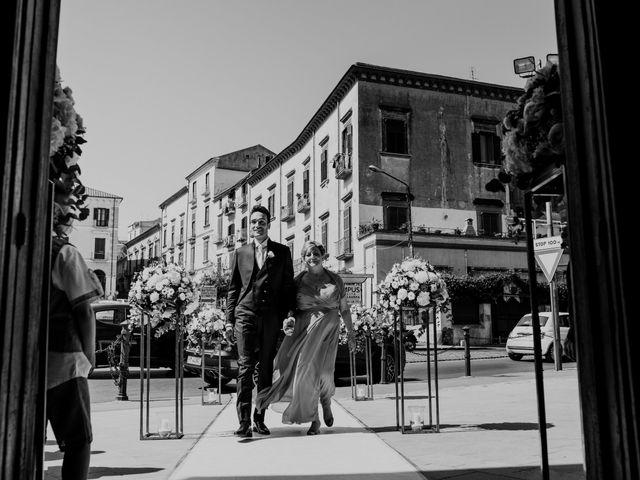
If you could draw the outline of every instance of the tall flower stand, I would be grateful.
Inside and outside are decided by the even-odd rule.
[[[356,350],[350,350],[349,354],[350,366],[350,379],[352,398],[357,401],[373,400],[372,357],[372,340],[370,335],[365,335],[365,343],[364,350],[366,374],[366,387],[361,385],[357,386]]]
[[[152,333],[150,318],[147,314],[143,314],[140,330],[140,440],[156,440],[179,439],[184,436],[183,428],[184,372],[183,368],[184,346],[184,316],[179,315],[176,321],[175,332],[175,371],[174,421],[173,426],[169,415],[160,415],[157,419],[156,425],[151,425],[150,413],[151,363],[150,349]]]
[[[429,331],[428,319],[426,328],[427,362],[428,412],[428,425],[425,421],[424,414],[425,407],[421,405],[415,405],[409,406],[409,425],[406,424],[403,358],[405,355],[402,335],[405,323],[405,315],[419,315],[418,309],[404,307],[400,309],[400,315],[394,316],[393,327],[394,373],[400,371],[400,375],[394,374],[395,387],[396,429],[403,433],[436,433],[440,432],[439,415],[439,403],[437,357],[437,327],[435,319],[436,307],[430,307],[433,314],[433,332]],[[431,361],[432,349],[433,351],[433,372],[431,366]],[[433,334],[433,349],[430,344],[430,338]],[[435,404],[435,425],[434,420],[434,402]]]
[[[222,405],[221,393],[222,387],[221,375],[222,359],[221,357],[222,343],[221,339],[214,343],[214,351],[217,346],[218,366],[218,376],[217,399],[214,391],[207,390],[207,384],[205,380],[205,358],[206,354],[205,349],[205,341],[203,337],[201,344],[201,378],[202,382],[201,395],[201,405]],[[207,391],[207,395],[205,399],[205,389]]]

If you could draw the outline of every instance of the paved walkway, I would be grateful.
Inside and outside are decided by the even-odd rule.
[[[171,476],[170,480],[221,479],[239,479],[250,478],[256,480],[296,478],[313,479],[372,479],[424,480],[423,476],[417,472],[415,467],[373,433],[365,429],[362,424],[334,402],[333,410],[335,422],[332,428],[322,428],[322,434],[315,436],[306,436],[308,425],[281,425],[275,419],[280,415],[275,412],[266,413],[271,419],[271,436],[255,435],[251,438],[239,439],[232,434],[238,424],[233,400],[222,412]]]
[[[184,437],[180,439],[140,441],[139,436],[139,403],[132,398],[129,402],[107,402],[91,405],[94,434],[89,479],[157,480],[250,479],[324,479],[479,480],[500,479],[541,480],[539,438],[535,381],[533,371],[479,377],[460,377],[441,380],[439,388],[440,433],[403,434],[395,429],[395,384],[375,385],[373,401],[354,401],[349,387],[338,387],[333,402],[335,425],[331,429],[323,426],[320,436],[306,436],[307,425],[281,425],[279,412],[267,412],[267,424],[273,432],[271,436],[237,440],[231,433],[237,428],[234,395],[223,395],[223,405],[201,405],[200,392],[192,391],[184,399]],[[544,363],[544,381],[551,480],[584,480],[583,450],[576,364],[568,363],[562,371],[554,371],[553,366]],[[49,429],[49,440],[45,450],[45,480],[60,480],[61,458]],[[427,382],[406,382],[405,387],[406,405],[428,405]],[[155,399],[151,408],[153,421],[171,414],[171,401]]]

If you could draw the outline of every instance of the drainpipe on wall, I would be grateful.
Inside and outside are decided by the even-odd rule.
[[[313,200],[311,203],[312,218],[311,227],[311,239],[317,239],[316,230],[316,214],[317,190],[315,182],[316,154],[316,132],[314,129],[312,136],[312,146],[311,159],[309,163],[310,176],[309,181],[309,189],[310,187],[309,195]],[[312,188],[313,190],[313,196],[312,193]],[[327,248],[325,245],[325,249]]]
[[[110,287],[110,295],[113,295],[113,282],[114,278],[113,265],[115,257],[114,253],[115,237],[115,233],[116,211],[116,200],[117,199],[113,198],[113,210],[112,233],[112,247],[111,251],[110,274],[110,279],[109,283]]]

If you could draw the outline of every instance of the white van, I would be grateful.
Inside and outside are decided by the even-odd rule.
[[[510,333],[507,340],[506,349],[508,356],[513,360],[521,360],[524,355],[534,355],[532,317],[530,313],[524,315]],[[539,316],[541,335],[541,350],[543,358],[548,361],[554,362],[554,325],[552,312],[539,312]],[[564,346],[570,326],[570,318],[568,313],[564,312],[558,313],[559,319],[561,343],[564,351]]]

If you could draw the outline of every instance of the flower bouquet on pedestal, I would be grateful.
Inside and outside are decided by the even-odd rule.
[[[393,323],[394,341],[394,372],[400,372],[400,382],[395,375],[396,389],[396,412],[397,428],[403,432],[421,432],[423,428],[417,429],[406,428],[405,421],[403,360],[404,354],[404,344],[402,337],[406,315],[418,319],[420,309],[442,309],[449,299],[445,282],[431,264],[420,258],[408,257],[400,263],[394,264],[384,280],[378,285],[379,299],[379,306]],[[435,394],[432,396],[431,379],[431,362],[427,361],[427,373],[429,416],[429,431],[432,427],[431,417],[432,407],[432,398],[435,398],[436,408],[436,423],[435,432],[439,432],[439,415],[438,392],[436,325],[434,321],[433,341],[434,349],[433,361],[435,376]],[[427,339],[427,358],[430,358],[430,345]]]
[[[196,284],[191,277],[181,265],[172,264],[164,265],[158,263],[148,266],[141,272],[137,273],[131,286],[128,300],[131,307],[131,313],[129,321],[130,328],[140,327],[148,322],[154,330],[154,334],[157,338],[170,330],[176,330],[184,320],[184,316],[193,313],[198,306],[198,293]]]
[[[404,261],[395,264],[378,287],[380,308],[390,314],[392,320],[401,308],[411,308],[416,309],[440,306],[447,302],[449,298],[444,280],[431,264],[420,258],[407,257]]]
[[[355,400],[373,400],[373,376],[372,353],[372,343],[376,340],[377,334],[380,328],[377,309],[373,307],[366,308],[359,304],[354,304],[350,306],[353,330],[353,339],[350,343],[348,334],[345,323],[341,321],[341,326],[339,343],[349,345],[350,365],[350,376],[352,392],[352,398]],[[357,370],[356,366],[357,354],[364,352],[365,359],[366,379],[366,388],[362,386],[357,386]]]
[[[140,439],[178,439],[183,437],[183,369],[185,316],[192,314],[198,306],[197,286],[182,266],[174,264],[153,264],[138,272],[131,287],[128,300],[131,308],[128,327],[132,330],[139,328],[140,334],[140,392]],[[170,419],[164,416],[157,426],[157,431],[152,432],[150,424],[150,355],[149,350],[152,331],[155,337],[159,337],[169,331],[175,331],[175,407],[174,429],[169,427]]]
[[[201,397],[201,403],[204,405],[221,404],[222,377],[221,373],[223,345],[227,343],[225,339],[225,312],[211,304],[201,303],[197,311],[190,316],[186,326],[187,338],[189,352],[200,353],[199,360],[202,380]],[[217,399],[215,389],[207,390],[205,378],[206,356],[213,358],[217,354],[217,376],[218,380]],[[188,362],[196,360],[199,358],[189,356]],[[205,400],[205,389],[207,391],[207,395]]]

